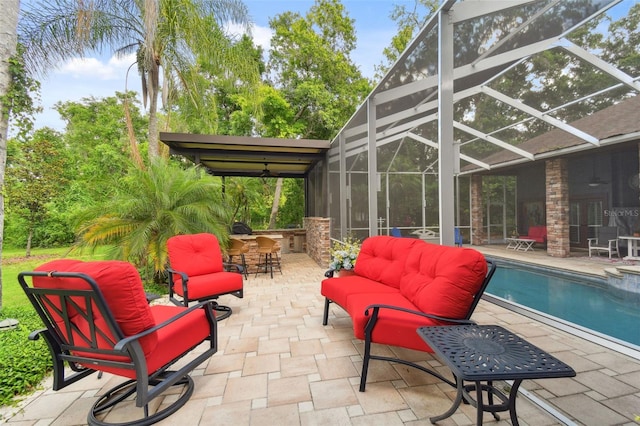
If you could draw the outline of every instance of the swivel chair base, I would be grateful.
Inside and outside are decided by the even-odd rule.
[[[193,393],[195,386],[193,380],[189,375],[185,375],[182,379],[178,380],[173,386],[183,386],[184,388],[181,394],[174,402],[167,406],[150,415],[148,405],[140,408],[142,416],[136,419],[124,422],[110,423],[106,421],[97,419],[100,417],[108,417],[110,411],[118,404],[124,401],[132,404],[131,396],[136,394],[136,380],[128,380],[112,388],[99,398],[90,411],[87,418],[88,425],[95,426],[145,426],[154,424],[166,418],[175,412],[187,403]],[[150,386],[154,386],[162,382],[162,379],[150,380]],[[133,410],[127,410],[128,413]]]

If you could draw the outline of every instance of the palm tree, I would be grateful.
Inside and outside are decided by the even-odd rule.
[[[153,161],[147,171],[134,167],[117,191],[117,195],[103,204],[91,207],[77,218],[79,235],[78,249],[88,247],[92,249],[106,245],[110,247],[109,257],[129,261],[141,267],[152,268],[155,276],[159,276],[164,269],[167,260],[166,247],[166,240],[174,235],[207,232],[217,235],[222,247],[226,244],[228,237],[229,209],[222,199],[220,183],[197,167],[184,168],[160,158]]]
[[[0,121],[0,188],[4,188],[4,178],[5,174],[9,111],[5,96],[9,93],[11,80],[9,61],[16,51],[16,46],[17,40],[16,33],[16,29],[18,21],[19,0],[8,0],[3,2],[3,10],[0,14]],[[0,255],[1,257],[4,225],[4,191],[0,191]],[[2,306],[2,282],[0,277],[0,309]]]
[[[35,0],[28,3],[23,11],[19,27],[19,35],[27,50],[26,55],[27,63],[34,72],[43,73],[71,58],[94,52],[101,53],[108,49],[117,55],[136,53],[138,67],[142,80],[144,105],[149,99],[149,160],[159,155],[157,110],[160,85],[163,85],[163,99],[166,99],[173,85],[189,91],[195,65],[195,57],[221,70],[233,69],[235,74],[251,76],[255,73],[255,65],[238,52],[222,29],[229,22],[244,25],[248,31],[247,7],[239,0],[65,0]],[[192,89],[189,94],[195,99],[202,94]]]

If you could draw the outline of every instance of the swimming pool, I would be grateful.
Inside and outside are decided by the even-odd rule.
[[[640,298],[621,295],[608,290],[604,279],[545,268],[496,260],[498,267],[485,292],[488,299],[495,302],[491,295],[495,296],[508,304],[519,306],[534,313],[552,317],[580,330],[584,330],[595,335],[630,347],[634,350],[640,350]]]

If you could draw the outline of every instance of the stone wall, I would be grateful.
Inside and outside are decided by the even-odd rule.
[[[260,235],[279,234],[283,236],[282,242],[280,241],[282,253],[304,253],[306,250],[306,229],[302,228],[289,228],[285,229],[259,230],[252,231],[253,235]]]
[[[547,254],[554,257],[570,257],[569,221],[569,207],[568,160],[560,158],[547,160],[545,164],[546,186],[546,211],[547,233]]]
[[[330,248],[331,244],[330,235],[330,218],[314,217],[304,217],[304,227],[306,230],[306,252],[320,267],[328,268],[330,261]]]
[[[483,221],[484,213],[483,208],[482,185],[482,176],[478,175],[473,175],[471,179],[471,207],[472,213],[471,234],[471,245],[482,245],[486,244],[486,235],[484,230]]]

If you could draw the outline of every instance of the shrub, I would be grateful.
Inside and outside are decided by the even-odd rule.
[[[33,391],[52,368],[52,362],[45,340],[29,341],[28,336],[32,331],[43,328],[43,324],[32,307],[21,307],[19,308],[4,308],[0,313],[0,319],[9,318],[15,318],[20,322],[15,330],[0,332],[0,405],[11,405],[15,397]]]

